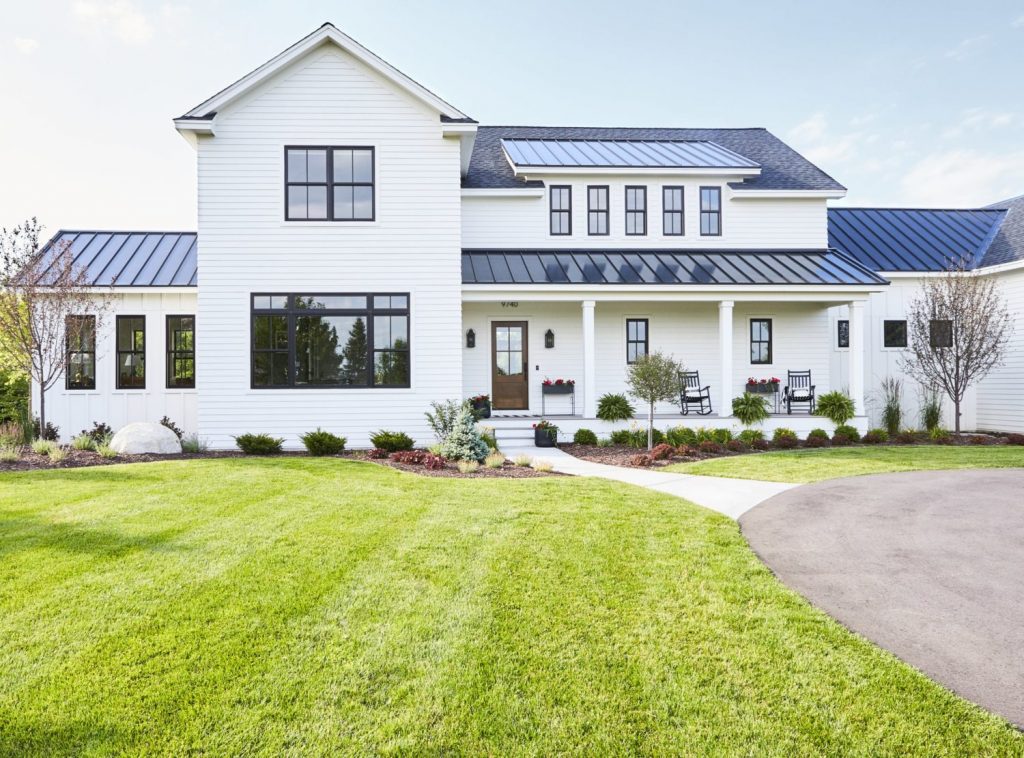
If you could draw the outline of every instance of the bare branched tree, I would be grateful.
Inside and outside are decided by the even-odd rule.
[[[68,345],[80,344],[84,338],[92,339],[110,305],[108,290],[89,286],[85,270],[75,264],[73,254],[67,244],[59,244],[43,255],[39,245],[41,226],[34,218],[16,227],[0,231],[0,338],[3,350],[17,366],[26,372],[39,388],[39,417],[41,434],[46,426],[45,394],[68,371],[69,355]],[[91,314],[95,321],[70,317]]]
[[[955,405],[955,433],[961,432],[961,405],[967,389],[1001,364],[1012,332],[1012,323],[1009,311],[994,279],[971,270],[969,258],[951,262],[944,273],[924,280],[919,294],[912,300],[908,309],[908,348],[901,361],[903,369],[925,387],[943,391]]]

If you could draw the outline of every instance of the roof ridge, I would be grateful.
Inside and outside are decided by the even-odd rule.
[[[579,125],[569,126],[564,125],[494,124],[481,124],[479,128],[498,129],[578,129],[623,130],[648,130],[653,131],[664,130],[697,131],[768,131],[767,127],[689,127],[667,126],[583,126]]]
[[[1007,209],[988,206],[971,208],[939,208],[917,207],[893,206],[837,206],[828,208],[828,212],[837,211],[869,211],[873,210],[892,211],[916,211],[939,212],[995,212],[1004,211]]]

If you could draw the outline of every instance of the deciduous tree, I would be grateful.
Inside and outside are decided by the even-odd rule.
[[[683,370],[683,366],[673,358],[660,352],[654,352],[637,358],[634,363],[630,364],[627,376],[627,386],[630,395],[648,404],[648,449],[653,449],[654,406],[657,402],[677,400],[680,387],[680,374]]]

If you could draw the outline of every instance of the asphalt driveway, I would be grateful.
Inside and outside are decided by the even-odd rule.
[[[832,480],[793,489],[769,499],[740,517],[741,528],[756,553],[789,586],[847,626],[885,648],[960,695],[1024,727],[1024,468],[897,473]]]

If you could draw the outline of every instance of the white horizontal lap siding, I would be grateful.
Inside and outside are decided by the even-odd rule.
[[[138,293],[112,295],[110,307],[99,320],[96,349],[96,386],[94,390],[68,390],[63,376],[46,393],[47,421],[60,427],[61,440],[66,441],[98,422],[107,424],[115,431],[129,423],[141,421],[157,422],[166,415],[187,433],[195,433],[197,429],[197,391],[193,389],[168,389],[166,385],[166,316],[171,315],[194,315],[198,311],[195,290],[188,289],[179,293],[150,293],[140,287]],[[117,389],[116,343],[115,339],[116,319],[117,315],[144,316],[146,331],[146,389]],[[38,415],[39,401],[38,386],[33,386],[33,413]],[[202,327],[197,325],[197,339],[202,340]]]
[[[246,432],[264,432],[284,437],[289,448],[299,446],[299,435],[318,426],[346,436],[351,446],[368,447],[370,434],[381,427],[405,431],[423,443],[431,440],[423,415],[431,401],[461,396],[460,303],[459,147],[457,141],[441,138],[439,116],[336,48],[320,49],[217,116],[217,136],[199,141],[200,310],[206,337],[198,343],[202,374],[199,414],[201,431],[215,447],[233,447],[233,436]],[[254,292],[375,292],[410,292],[411,304],[412,387],[408,389],[286,389],[254,390],[250,388],[250,294]],[[375,147],[375,222],[284,222],[284,146],[301,145],[362,145]]]
[[[572,189],[572,235],[551,236],[549,232],[549,198],[546,189],[543,197],[462,197],[462,224],[463,246],[469,248],[549,248],[553,247],[634,248],[822,248],[827,247],[827,213],[825,199],[735,199],[720,178],[666,178],[653,183],[650,177],[617,177],[595,177],[587,181],[555,177],[545,178],[546,185],[570,185]],[[722,236],[700,236],[699,191],[701,186],[722,186]],[[646,236],[625,235],[625,185],[647,186],[648,227]],[[606,236],[589,235],[587,219],[587,185],[609,185],[610,234]],[[684,185],[684,236],[663,236],[662,186]]]
[[[1024,396],[1021,391],[1024,386],[1024,271],[1016,271],[998,275],[997,281],[1011,313],[1014,329],[1005,357],[1003,365],[993,371],[979,383],[977,394],[977,426],[981,429],[1024,433]]]

